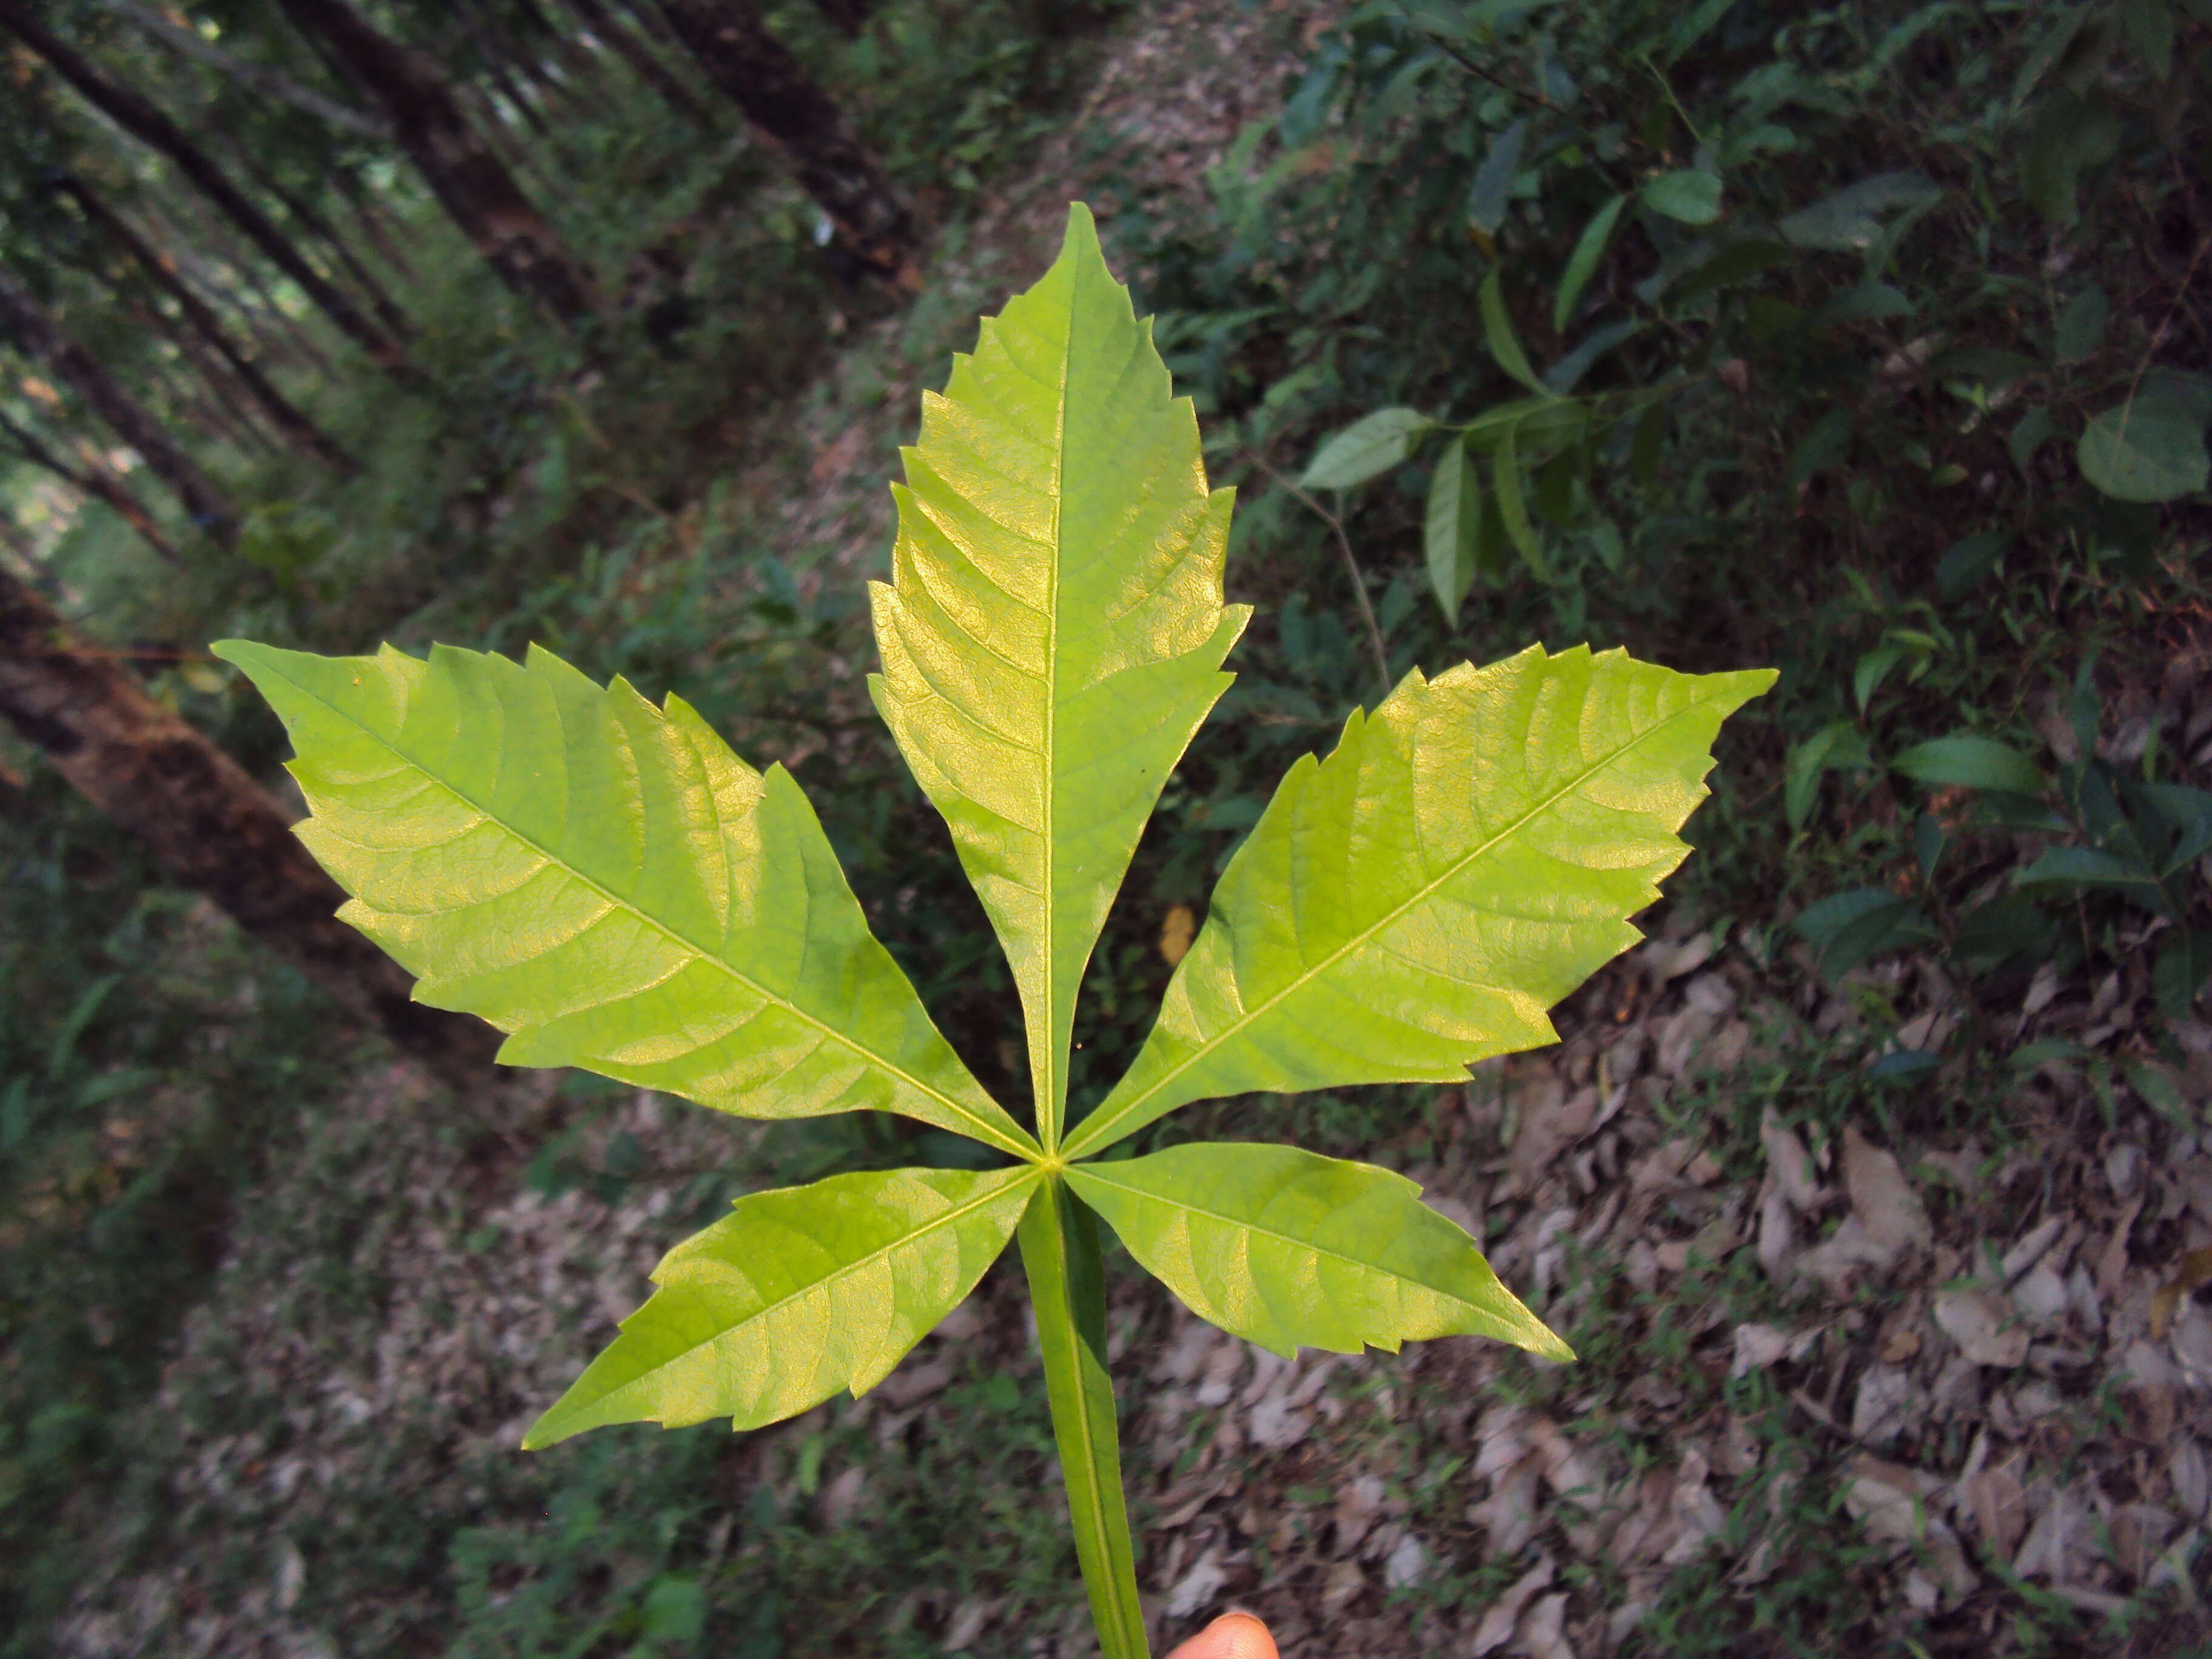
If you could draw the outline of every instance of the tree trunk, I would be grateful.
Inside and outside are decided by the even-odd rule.
[[[414,378],[402,346],[370,323],[349,298],[316,270],[264,213],[246,198],[176,124],[139,93],[109,80],[42,25],[22,0],[0,0],[0,24],[18,36],[94,105],[133,136],[165,156],[322,309],[342,331],[360,344],[380,367],[403,379]]]
[[[128,19],[181,55],[211,64],[228,79],[267,98],[289,104],[343,130],[374,138],[389,139],[392,136],[383,117],[336,103],[274,69],[239,58],[204,39],[197,31],[172,21],[151,7],[135,3],[135,0],[95,0],[105,9]]]
[[[542,115],[551,109],[550,78],[532,57],[525,52],[497,16],[465,0],[446,0],[445,9],[467,36],[494,88],[514,104],[526,125],[543,139],[550,140],[550,128],[546,125]]]
[[[199,216],[185,225],[170,216],[162,199],[149,195],[140,203],[140,210],[151,225],[154,240],[182,280],[219,314],[226,307],[254,341],[257,355],[264,361],[307,364],[327,380],[339,377],[337,365],[302,324],[277,303],[264,277],[263,264],[228,223]]]
[[[350,1012],[375,1023],[392,1042],[457,1085],[482,1084],[501,1040],[483,1021],[412,1002],[410,978],[390,957],[333,915],[346,896],[292,834],[283,810],[233,759],[151,698],[117,661],[89,646],[31,588],[0,570],[0,714],[46,756],[71,785],[148,846],[173,878],[206,894],[252,934],[294,963]]]
[[[182,570],[186,562],[163,533],[143,503],[117,479],[97,469],[82,469],[70,465],[34,435],[0,411],[0,431],[27,460],[51,472],[76,489],[105,503],[128,524],[164,562]]]
[[[663,15],[720,91],[781,150],[801,186],[828,216],[842,248],[868,270],[911,291],[920,287],[920,230],[902,193],[846,122],[839,108],[784,45],[768,31],[750,0],[661,0]]]
[[[149,337],[167,343],[198,381],[179,374],[160,353],[150,354],[141,373],[149,373],[166,403],[171,418],[186,428],[230,443],[240,451],[268,455],[276,448],[266,434],[240,405],[234,391],[197,352],[189,328],[161,311],[150,297],[140,292],[118,289],[117,295],[125,312]]]
[[[319,38],[361,88],[386,110],[397,135],[442,205],[501,277],[517,291],[534,298],[563,321],[579,319],[593,311],[589,281],[510,173],[468,123],[434,61],[427,54],[376,32],[343,0],[277,0],[297,28]]]
[[[515,9],[528,27],[551,53],[561,73],[549,78],[567,82],[563,91],[572,98],[584,92],[599,71],[593,56],[534,0],[515,0]]]
[[[695,122],[702,122],[706,112],[701,102],[653,53],[649,45],[633,33],[599,0],[567,0],[567,3],[603,46],[619,56],[642,81],[663,99]]]
[[[250,179],[280,205],[306,233],[328,249],[368,299],[380,322],[394,338],[407,341],[413,334],[412,325],[392,296],[358,258],[349,246],[309,204],[286,190],[256,158],[251,148],[233,135],[225,134],[227,147]]]
[[[74,343],[30,294],[4,273],[0,273],[0,330],[27,356],[37,361],[74,391],[126,443],[135,449],[213,539],[227,549],[235,544],[238,526],[236,512],[225,494],[172,442],[156,419],[99,363]]]
[[[218,318],[150,246],[80,179],[65,174],[56,183],[95,226],[122,246],[149,277],[177,301],[187,323],[219,355],[276,428],[301,450],[348,477],[358,472],[358,465],[332,439],[273,386],[256,365],[239,350]]]
[[[354,216],[372,246],[390,269],[409,285],[418,281],[411,261],[390,225],[397,225],[381,203],[364,188],[350,167],[341,165],[331,170],[330,179],[354,210]]]
[[[645,33],[671,47],[681,47],[682,43],[655,0],[621,0],[624,9],[635,19]]]

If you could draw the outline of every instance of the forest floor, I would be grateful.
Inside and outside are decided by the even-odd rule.
[[[1959,1002],[1933,962],[1906,956],[1818,991],[1747,945],[1741,930],[1665,907],[1656,932],[1558,1010],[1559,1046],[1484,1066],[1466,1087],[1420,1091],[1398,1138],[1364,1154],[1415,1177],[1548,1323],[1580,1334],[1582,1364],[1559,1369],[1471,1339],[1285,1363],[1198,1322],[1130,1273],[1115,1292],[1127,1474],[1157,1640],[1164,1647],[1232,1604],[1268,1619],[1286,1656],[1819,1653],[1844,1634],[1882,1650],[2174,1655],[2207,1639],[2201,1553],[2212,1502],[2212,1316],[2186,1292],[2212,1270],[2212,1150],[2191,1127],[2050,1066],[1940,1073],[1914,1088],[1977,1091],[1945,1136],[1821,1117],[1821,1103],[1879,1056],[1864,1012],[1880,1003],[1924,1044]],[[683,1179],[763,1146],[754,1127],[626,1092],[574,1143],[586,1163],[626,1140],[644,1163],[617,1194],[545,1191],[522,1178],[576,1115],[547,1076],[452,1101],[397,1065],[364,1076],[235,1217],[229,1255],[147,1416],[174,1543],[156,1565],[89,1583],[53,1646],[70,1659],[174,1653],[253,1659],[446,1650],[428,1633],[460,1606],[470,1653],[659,1651],[651,1619],[561,1625],[574,1602],[621,1600],[560,1557],[626,1503],[648,1516],[592,1559],[633,1604],[672,1575],[781,1574],[791,1652],[1090,1652],[1079,1594],[1048,1577],[1065,1519],[1035,1485],[1041,1399],[1017,1274],[1008,1263],[878,1389],[752,1437],[628,1432],[524,1460],[520,1434],[641,1299]],[[1194,192],[1268,88],[1285,11],[1194,0],[1152,13],[1121,39],[1070,133],[945,253],[926,297],[830,371],[740,489],[775,544],[839,549],[820,580],[859,583],[890,539],[889,477],[921,386],[883,362],[935,363],[981,309],[1038,268],[1099,157],[1134,134]],[[2009,1050],[2052,1036],[2106,1049],[2149,1017],[2148,927],[2129,967],[2092,984],[2040,975],[1990,1041]],[[2202,769],[2212,693],[2195,658],[2112,712],[2105,739],[2124,763],[2154,729]],[[993,1434],[1020,1443],[1032,1484],[981,1491],[973,1508],[917,1492]],[[913,1537],[965,1525],[909,1553],[959,1568],[878,1589],[833,1577]],[[2164,1079],[2178,1103],[2212,1100],[2212,1027],[2182,1023],[2189,1066]],[[846,1623],[845,1598],[874,1607],[875,1640]]]

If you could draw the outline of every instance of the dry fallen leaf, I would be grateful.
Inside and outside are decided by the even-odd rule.
[[[1869,1366],[1863,1376],[1856,1395],[1850,1425],[1851,1433],[1865,1444],[1880,1445],[1894,1439],[1924,1414],[1924,1402],[1910,1374],[1902,1368],[1879,1364]]]
[[[2157,1504],[2135,1504],[2117,1506],[2111,1518],[2113,1560],[2128,1579],[2141,1584],[2147,1577],[2166,1541],[2179,1527],[2179,1520],[2167,1510]]]
[[[1222,1563],[1220,1547],[1217,1546],[1207,1552],[1185,1572],[1168,1596],[1167,1613],[1171,1619],[1188,1619],[1210,1602],[1227,1583],[1229,1574]]]
[[[1470,1651],[1472,1659],[1481,1659],[1501,1648],[1513,1638],[1521,1614],[1533,1599],[1553,1582],[1556,1570],[1551,1558],[1546,1557],[1507,1589],[1504,1595],[1486,1611],[1477,1629]]]
[[[1564,1633],[1565,1614],[1568,1597],[1563,1593],[1547,1596],[1536,1602],[1522,1620],[1518,1632],[1519,1650],[1531,1659],[1577,1659],[1573,1650]]]
[[[1558,1156],[1592,1127],[1601,1103],[1595,1087],[1584,1088],[1569,1095],[1559,1074],[1547,1069],[1514,1093],[1518,1127],[1508,1159],[1510,1192],[1531,1191]]]
[[[1409,1534],[1400,1540],[1389,1553],[1383,1563],[1383,1577],[1386,1587],[1394,1589],[1403,1589],[1419,1581],[1427,1574],[1431,1564],[1431,1553],[1419,1540]]]
[[[1754,1370],[1765,1370],[1779,1362],[1788,1352],[1792,1340],[1787,1333],[1765,1324],[1747,1323],[1736,1327],[1734,1334],[1734,1353],[1729,1376],[1739,1378]]]
[[[2051,1492],[2032,1523],[2012,1565],[2021,1577],[2045,1577],[2055,1588],[2087,1585],[2101,1552],[2097,1534],[2100,1528],[2094,1510],[2078,1486],[2069,1486]]]
[[[1778,1284],[1786,1277],[1796,1246],[1796,1234],[1791,1202],[1783,1183],[1771,1168],[1762,1182],[1758,1199],[1757,1260],[1771,1280]]]
[[[1378,1517],[1386,1494],[1382,1480],[1372,1474],[1360,1475],[1340,1491],[1334,1510],[1337,1553],[1347,1556],[1354,1551]]]
[[[1935,1298],[1933,1311],[1936,1324],[1957,1344],[1965,1358],[1977,1364],[2011,1368],[2024,1363],[2031,1342],[2027,1328],[2014,1320],[2010,1304],[2003,1297],[1984,1289],[1940,1291]]]
[[[1176,966],[1187,953],[1195,936],[1195,915],[1188,905],[1177,904],[1169,910],[1164,922],[1158,943],[1162,956],[1171,968]]]
[[[1888,1254],[1891,1262],[1907,1248],[1927,1249],[1933,1242],[1933,1231],[1923,1203],[1905,1179],[1894,1156],[1865,1140],[1855,1128],[1844,1128],[1843,1158],[1845,1184],[1855,1212],[1874,1244]]]
[[[1983,1468],[1960,1483],[1960,1495],[1973,1517],[1978,1534],[1993,1556],[2007,1559],[2013,1554],[2029,1521],[2023,1487],[2017,1475],[2022,1461],[2016,1455],[2004,1463]]]
[[[1693,1449],[1685,1455],[1680,1466],[1671,1500],[1672,1518],[1677,1528],[1675,1537],[1661,1559],[1667,1566],[1681,1566],[1695,1559],[1725,1530],[1728,1516],[1708,1486],[1709,1468],[1703,1454]]]
[[[2128,1247],[2130,1231],[2144,1206],[2148,1194],[2139,1192],[2129,1201],[2114,1226],[2114,1230],[2099,1259],[2096,1273],[2096,1289],[2107,1303],[2117,1299],[2121,1291],[2130,1261]]]
[[[2212,1280],[2212,1247],[2190,1252],[2182,1258],[2175,1275],[2159,1287],[2151,1300],[2149,1310],[2150,1330],[2153,1339],[2162,1341],[2183,1299]]]
[[[2193,1438],[2184,1437],[2174,1444],[2168,1464],[2168,1478],[2186,1522],[2194,1524],[2205,1521],[2212,1510],[2212,1459],[2209,1459],[2203,1445]]]
[[[1490,1497],[1467,1508],[1466,1520],[1486,1531],[1485,1551],[1490,1557],[1510,1559],[1517,1555],[1535,1535],[1539,1516],[1539,1486],[1542,1473],[1540,1457],[1529,1451],[1494,1476]]]
[[[1759,1135],[1771,1169],[1792,1208],[1800,1213],[1808,1213],[1819,1206],[1822,1196],[1812,1159],[1801,1138],[1792,1130],[1782,1124],[1770,1104],[1763,1115]]]
[[[1928,1501],[1943,1486],[1941,1480],[1909,1467],[1868,1455],[1860,1455],[1850,1465],[1850,1481],[1844,1492],[1845,1506],[1861,1521],[1870,1538],[1897,1547],[1909,1546],[1924,1540],[1931,1521]]]
[[[998,1604],[995,1599],[969,1597],[960,1605],[949,1622],[941,1647],[943,1652],[949,1654],[963,1652],[972,1645],[996,1612]]]
[[[1366,1588],[1365,1573],[1357,1559],[1339,1559],[1332,1565],[1325,1578],[1321,1597],[1322,1609],[1325,1615],[1333,1618],[1340,1613],[1343,1608]]]

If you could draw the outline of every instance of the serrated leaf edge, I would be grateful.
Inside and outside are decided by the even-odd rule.
[[[1687,703],[1538,800],[1486,840],[1474,845],[1437,877],[1261,1001],[1248,1005],[1237,1019],[1158,1076],[1144,1091],[1121,1103],[1111,1115],[1095,1110],[1065,1143],[1064,1155],[1072,1160],[1093,1154],[1116,1139],[1116,1126],[1179,1075],[1220,1048],[1261,1013],[1310,983],[1416,905],[1425,901],[1474,860],[1484,856],[1565,796],[1676,722],[1730,694],[1731,688]],[[1693,677],[1705,681],[1764,679],[1765,684],[1748,695],[1756,696],[1773,684],[1779,672],[1772,669]],[[1412,669],[1382,707],[1395,697],[1432,685],[1418,667]],[[1623,648],[1593,654],[1579,646],[1558,653],[1545,653],[1547,662],[1583,652],[1595,660],[1615,656],[1633,663]],[[1373,719],[1363,709],[1355,709],[1346,720],[1338,747],[1348,740],[1355,723]],[[1700,772],[1698,788],[1700,801],[1710,794]],[[1544,651],[1541,644],[1531,646],[1517,656]],[[1690,849],[1671,831],[1685,858]],[[1715,763],[1709,754],[1705,773]]]
[[[842,1264],[830,1273],[796,1289],[755,1310],[738,1324],[727,1327],[653,1369],[659,1370],[729,1335],[731,1332],[772,1316],[776,1310],[803,1296],[811,1294],[844,1277],[874,1265],[892,1251],[912,1244],[915,1241],[953,1224],[979,1210],[1003,1200],[1018,1191],[1024,1183],[1042,1183],[1043,1171],[1034,1166],[1005,1172],[1012,1178],[981,1192],[970,1199],[930,1218],[926,1225],[897,1237],[859,1257]],[[662,1422],[662,1419],[649,1417],[616,1419],[612,1422],[590,1425],[558,1434],[556,1437],[539,1439],[539,1431],[562,1410],[568,1397],[566,1394],[538,1418],[520,1443],[521,1450],[539,1450],[594,1427],[612,1425],[620,1421]],[[896,1368],[896,1360],[878,1377],[850,1385],[850,1392],[856,1398],[869,1390]],[[669,1258],[684,1247],[680,1243],[667,1253],[648,1278],[658,1286],[666,1287],[661,1275],[668,1265]],[[650,1297],[630,1316],[633,1319],[649,1307],[653,1298]],[[1017,1227],[1028,1206],[1026,1203],[1013,1218]],[[613,1351],[611,1343],[592,1362]],[[634,1378],[620,1386],[628,1389],[641,1378]],[[572,1392],[584,1379],[580,1376],[568,1392]],[[610,1389],[600,1399],[621,1390]],[[1009,1227],[1007,1237],[1012,1238],[1014,1228]],[[733,1203],[732,1208],[746,1200],[741,1199]],[[933,1168],[923,1173],[940,1173]],[[786,1188],[781,1191],[805,1190],[801,1188]],[[748,1195],[755,1197],[769,1195],[763,1194]],[[1036,1201],[1033,1192],[1029,1201]]]
[[[824,1025],[819,1018],[785,999],[771,994],[719,957],[615,894],[532,839],[496,817],[490,810],[403,752],[347,712],[288,674],[284,678],[296,691],[318,703],[439,788],[443,789],[527,848],[599,896],[611,905],[627,913],[760,997],[763,1002],[782,1008],[819,1031],[824,1038],[836,1042],[944,1106],[952,1115],[975,1126],[971,1138],[1032,1163],[1041,1155],[1041,1149],[1009,1118],[1016,1139],[974,1110],[885,1058],[860,1047],[849,1036]],[[620,687],[664,720],[668,718],[667,701],[683,702],[672,691],[659,708],[641,695],[624,676],[617,675],[600,690],[603,696]],[[777,773],[804,801],[805,793],[779,761],[760,775],[765,788]],[[222,647],[237,644],[257,645],[254,641],[224,640],[210,647],[217,655],[235,662],[236,658],[226,656]],[[372,908],[349,896],[348,908],[359,904],[365,912]],[[429,660],[398,652],[428,668]],[[868,937],[880,947],[871,929]],[[421,1000],[410,991],[410,1000]],[[272,666],[281,667],[281,658]],[[278,648],[258,647],[264,651]]]
[[[1164,1197],[1158,1193],[1112,1180],[1109,1173],[1115,1167],[1115,1164],[1073,1165],[1066,1176],[1079,1195],[1083,1181],[1094,1181],[1145,1200],[1184,1211],[1192,1215],[1321,1255],[1326,1255],[1367,1273],[1401,1279],[1471,1308],[1474,1306],[1453,1291],[1388,1269],[1308,1239],[1237,1217],[1211,1210],[1185,1199]],[[1572,1361],[1574,1352],[1500,1282],[1499,1291],[1526,1316],[1530,1325],[1550,1339],[1557,1352],[1523,1342],[1515,1344],[1553,1360]],[[1411,1190],[1403,1194],[1413,1203],[1420,1204],[1423,1188],[1399,1172],[1356,1160],[1329,1160],[1353,1164],[1356,1168],[1389,1178]],[[1406,1340],[1424,1340],[1401,1338],[1394,1342],[1369,1341],[1364,1345],[1395,1354]],[[1479,1246],[1468,1234],[1468,1247],[1488,1267]],[[1240,1143],[1214,1142],[1199,1144],[1233,1147]],[[1432,1207],[1422,1205],[1430,1213],[1449,1221]],[[1268,1344],[1247,1338],[1279,1354]],[[1294,1358],[1295,1344],[1291,1353],[1280,1353],[1280,1358]],[[1504,1326],[1510,1322],[1499,1318],[1494,1322]],[[1487,1332],[1459,1334],[1497,1335]]]

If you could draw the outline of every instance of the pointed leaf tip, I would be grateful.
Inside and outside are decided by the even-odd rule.
[[[1329,757],[1298,760],[1222,875],[1205,926],[1171,978],[1157,1024],[1130,1070],[1066,1142],[1071,1158],[1087,1157],[1183,1103],[1206,1098],[1392,1082],[1462,1082],[1472,1062],[1557,1040],[1545,1012],[1641,935],[1628,924],[1690,850],[1676,833],[1706,793],[1713,742],[1725,717],[1773,684],[1772,669],[1696,676],[1580,646],[1552,656],[1538,646],[1482,669],[1465,663],[1425,682],[1409,678],[1370,716],[1351,718]]]
[[[730,1215],[672,1249],[652,1274],[659,1290],[622,1324],[620,1334],[526,1435],[525,1449],[549,1445],[597,1426],[648,1420],[673,1429],[727,1415],[738,1429],[758,1427],[797,1414],[846,1388],[857,1397],[888,1375],[907,1352],[969,1293],[1012,1235],[1039,1179],[1032,1167],[979,1172],[913,1169],[836,1176],[804,1188],[776,1189],[738,1200]]]
[[[1250,612],[1224,602],[1231,496],[1207,488],[1196,417],[1101,254],[1088,208],[1071,203],[1066,242],[1051,270],[980,325],[975,351],[957,359],[942,394],[926,402],[918,441],[906,451],[890,581],[868,588],[883,671],[867,681],[872,699],[923,792],[944,818],[1012,969],[1024,1012],[1041,1143],[1056,1144],[1077,990],[1120,884],[1166,779],[1231,680],[1220,667]]]
[[[1094,250],[1099,249],[1099,244],[1095,217],[1087,203],[1073,199],[1069,204],[1068,215],[1063,237],[1062,253],[1086,246]]]
[[[973,1079],[866,923],[809,802],[782,768],[755,772],[678,697],[657,711],[622,679],[605,688],[539,647],[523,662],[440,645],[423,660],[386,647],[376,655],[331,658],[229,639],[216,647],[246,672],[287,724],[311,818],[295,831],[352,899],[339,913],[418,977],[415,1001],[481,1016],[509,1036],[498,1057],[510,1066],[579,1066],[735,1113],[789,1117],[865,1109],[902,1112],[1025,1157],[1034,1142]],[[803,949],[793,951],[792,914],[803,919]]]
[[[1574,1353],[1499,1281],[1464,1228],[1419,1201],[1420,1188],[1410,1179],[1376,1166],[1322,1157],[1297,1148],[1256,1144],[1198,1143],[1133,1159],[1072,1167],[1066,1179],[1085,1203],[1106,1218],[1133,1256],[1202,1318],[1287,1358],[1301,1346],[1356,1354],[1366,1345],[1396,1352],[1404,1341],[1456,1334],[1486,1335],[1552,1359],[1572,1360]]]

